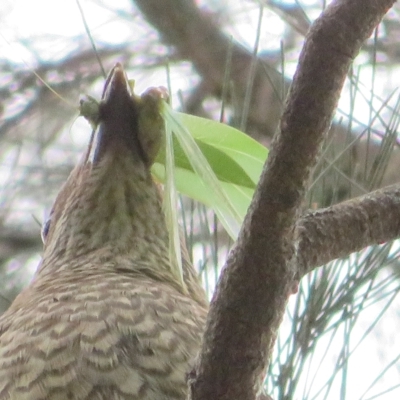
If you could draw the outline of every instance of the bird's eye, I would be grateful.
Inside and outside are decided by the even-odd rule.
[[[50,227],[51,218],[49,217],[45,222],[42,227],[41,231],[41,235],[43,243],[45,243]]]

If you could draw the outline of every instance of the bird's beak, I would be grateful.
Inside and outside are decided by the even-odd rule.
[[[99,106],[98,130],[95,147],[93,162],[95,164],[101,161],[106,153],[111,151],[120,152],[127,148],[131,150],[135,161],[146,161],[146,156],[143,151],[138,136],[139,126],[139,106],[137,98],[133,94],[124,70],[118,62],[109,74],[104,87],[102,99]]]

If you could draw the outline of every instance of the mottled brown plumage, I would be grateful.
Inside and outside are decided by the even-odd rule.
[[[186,374],[199,347],[207,306],[205,294],[198,281],[193,267],[184,260],[184,286],[177,277],[169,259],[167,231],[158,191],[152,180],[149,169],[160,137],[153,131],[150,140],[143,144],[143,127],[140,123],[140,100],[131,94],[122,66],[117,64],[107,81],[99,111],[99,131],[93,157],[86,154],[72,173],[56,199],[46,234],[43,258],[31,285],[20,294],[0,320],[0,400],[117,400],[139,400],[184,399],[186,392]]]

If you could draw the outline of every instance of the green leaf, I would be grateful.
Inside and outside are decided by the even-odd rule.
[[[213,145],[208,144],[205,140],[194,139],[197,145],[210,165],[216,176],[220,181],[236,184],[250,188],[254,188],[254,182],[245,171],[232,157]],[[175,165],[184,169],[194,171],[194,170],[188,158],[176,138],[173,138],[173,149],[175,156]],[[156,161],[162,164],[165,164],[165,152],[159,152]]]
[[[166,125],[166,140],[165,153],[166,159],[165,170],[166,174],[165,179],[165,194],[163,203],[169,237],[169,257],[176,277],[184,288],[185,286],[183,276],[182,261],[180,240],[179,233],[179,229],[177,212],[178,208],[178,199],[176,190],[175,179],[174,154],[172,142],[173,134],[171,130]]]
[[[211,190],[209,187],[205,186],[200,177],[190,170],[177,167],[174,168],[175,177],[175,182],[178,192],[202,203],[211,208],[213,208]],[[253,195],[254,189],[250,189],[245,187],[224,182],[220,182],[222,189],[230,199],[230,201],[240,217],[240,221],[243,221],[245,215]],[[165,171],[165,165],[156,162],[152,167],[152,172],[154,176],[159,182],[166,182]]]
[[[251,187],[255,187],[259,180],[262,169],[268,155],[268,149],[247,135],[237,129],[222,123],[182,113],[177,113],[181,121],[185,125],[201,148],[203,143],[213,147],[230,157],[249,176],[253,183]],[[237,183],[232,180],[227,179],[226,182]],[[208,160],[207,150],[205,150],[205,155]],[[214,169],[212,161],[209,165]]]
[[[166,103],[161,111],[166,122],[167,128],[174,131],[176,138],[173,142],[173,151],[175,158],[175,180],[178,191],[204,203],[214,209],[221,222],[232,238],[236,238],[247,209],[267,155],[267,149],[255,141],[239,131],[226,125],[173,111]],[[160,152],[152,169],[153,173],[160,181],[165,182],[165,155]]]

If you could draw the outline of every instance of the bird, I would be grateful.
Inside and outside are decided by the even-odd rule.
[[[152,178],[150,169],[163,140],[161,116],[156,107],[166,94],[161,88],[150,88],[141,96],[134,95],[123,66],[117,62],[108,76],[95,116],[97,128],[93,139],[59,192],[43,230],[44,247],[41,261],[31,283],[16,298],[0,319],[0,400],[184,400],[187,393],[186,378],[200,347],[208,306],[207,297],[186,252],[182,252],[182,274],[177,273],[169,254],[169,240],[159,188]]]

